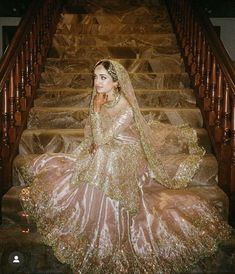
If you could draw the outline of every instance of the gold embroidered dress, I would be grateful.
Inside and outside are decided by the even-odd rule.
[[[24,208],[35,222],[45,244],[52,246],[55,256],[63,263],[69,264],[75,273],[173,273],[187,270],[201,257],[211,255],[216,251],[218,243],[229,236],[230,229],[215,208],[200,195],[200,189],[191,186],[203,160],[204,151],[198,146],[196,132],[187,126],[176,127],[155,122],[147,123],[141,114],[129,76],[123,66],[114,61],[110,61],[115,69],[122,92],[120,101],[111,108],[103,106],[100,113],[93,112],[93,99],[96,92],[93,89],[89,115],[85,129],[85,138],[73,154],[53,153],[44,154],[34,159],[30,164],[22,168],[22,175],[27,186],[22,191],[20,197]],[[95,153],[90,153],[91,143],[95,143],[97,148]]]

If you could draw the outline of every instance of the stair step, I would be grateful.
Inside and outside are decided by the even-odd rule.
[[[181,73],[185,71],[183,61],[179,54],[175,54],[171,55],[161,56],[151,59],[113,59],[120,63],[126,68],[129,73]],[[94,59],[90,58],[86,59],[66,59],[52,58],[48,58],[46,62],[45,68],[45,72],[66,73],[90,73],[95,65],[99,59]]]
[[[80,14],[82,13],[73,13],[73,10],[65,11],[62,15],[61,21],[65,24],[71,25],[75,26],[80,23],[86,24],[90,24],[94,23],[99,24],[112,24],[113,22],[117,22],[121,24],[143,24],[143,22],[146,24],[169,23],[169,17],[165,6],[151,7],[151,9],[146,7],[132,7],[128,8],[126,5],[125,9],[119,10],[110,10],[110,4],[108,9],[102,9],[99,3],[98,8],[88,13]]]
[[[118,14],[122,12],[129,12],[135,10],[142,13],[146,11],[152,12],[152,9],[155,9],[161,11],[166,8],[164,1],[160,0],[127,0],[124,2],[121,0],[112,1],[110,0],[105,0],[101,2],[97,0],[91,0],[93,1],[87,0],[80,1],[78,0],[64,0],[63,3],[63,10],[65,11],[68,9],[76,8],[76,13],[82,9],[84,12],[84,14],[94,12],[98,10],[101,12],[105,11],[112,12],[112,14]]]
[[[57,58],[85,58],[108,59],[112,58],[117,59],[140,59],[138,58],[150,59],[155,58],[161,56],[169,55],[179,53],[179,49],[177,47],[165,46],[145,46],[141,47],[121,46],[114,46],[98,47],[94,45],[88,46],[83,46],[77,45],[76,41],[72,40],[73,41],[66,41],[67,45],[66,46],[62,40],[60,44],[53,44],[48,53],[48,57]]]
[[[110,24],[98,24],[95,20],[88,23],[80,23],[77,18],[77,14],[70,19],[70,14],[66,14],[66,19],[59,23],[57,26],[56,34],[62,34],[79,35],[83,34],[94,35],[110,35],[110,33],[121,34],[153,34],[157,33],[162,34],[172,33],[172,27],[169,21],[163,22],[163,20],[159,20],[159,23],[149,24],[142,22],[142,24],[137,24],[133,23],[127,24],[113,22]]]
[[[80,144],[84,137],[84,129],[27,129],[22,134],[19,146],[19,154],[23,155],[32,154],[55,153],[61,152],[62,153],[72,153],[76,147]],[[196,129],[198,137],[199,145],[205,148],[207,153],[211,153],[211,146],[207,131],[204,129]]]
[[[3,224],[0,228],[0,240],[1,244],[0,249],[1,258],[0,273],[5,274],[11,274],[24,273],[33,274],[40,273],[44,274],[46,273],[50,273],[73,274],[68,265],[60,263],[55,257],[51,248],[44,245],[40,236],[38,232],[32,231],[28,231],[27,227],[23,227],[18,224],[11,223],[11,220],[4,218],[3,220]],[[13,252],[20,252],[23,258],[20,265],[14,265],[8,262],[12,253]]]
[[[188,88],[190,85],[189,77],[187,73],[130,73],[130,78],[132,82],[134,89],[169,89]],[[61,89],[67,88],[78,89],[91,89],[92,83],[92,73],[65,73],[43,72],[41,78],[40,87],[44,89],[50,88]]]
[[[108,35],[102,35],[98,34],[94,35],[78,34],[80,35],[62,34],[58,34],[54,35],[53,40],[53,48],[65,48],[65,49],[69,48],[78,49],[81,47],[130,47],[134,49],[136,48],[141,49],[141,48],[150,47],[154,48],[156,52],[165,53],[168,51],[175,52],[178,48],[176,39],[175,34],[161,34],[157,33],[153,34],[139,34],[141,33],[133,34],[118,34],[117,35],[115,31],[112,36]]]
[[[113,14],[117,14],[126,12],[127,13],[134,10],[140,10],[139,12],[146,9],[151,11],[156,8],[156,11],[163,11],[164,8],[165,10],[165,4],[161,1],[163,0],[149,0],[145,1],[139,0],[127,0],[124,2],[121,0],[111,1],[105,0],[101,2],[97,0],[91,0],[93,1],[88,0],[78,1],[70,0],[72,1],[66,0],[64,3],[63,10],[68,12],[69,13],[78,13],[83,14],[95,12],[95,11],[100,10],[101,12],[106,11],[110,12],[111,10]]]
[[[140,107],[173,107],[177,108],[186,107],[195,107],[196,102],[193,90],[189,89],[177,89],[175,90],[137,90],[135,91]],[[89,105],[91,92],[90,90],[78,89],[70,90],[62,89],[64,90],[47,89],[49,90],[38,89],[37,92],[36,98],[34,101],[34,106],[39,107],[64,107],[68,106],[75,107],[86,107]]]
[[[79,129],[84,127],[86,119],[88,115],[88,108],[64,107],[65,108],[59,107],[54,108],[44,107],[33,107],[30,112],[28,120],[28,129],[45,128],[75,128]],[[146,119],[149,120],[149,119],[158,120],[162,122],[176,125],[184,124],[186,123],[193,127],[198,128],[202,127],[203,122],[201,114],[199,109],[195,108],[183,108],[179,109],[165,108],[142,108],[141,110]]]
[[[22,134],[19,146],[19,154],[25,155],[30,154],[38,154],[50,152],[56,153],[60,152],[65,153],[72,153],[74,150],[80,143],[84,138],[84,129],[26,129]]]

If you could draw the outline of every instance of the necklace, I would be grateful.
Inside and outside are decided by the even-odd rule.
[[[116,94],[114,100],[106,102],[104,105],[105,107],[110,108],[114,107],[120,100],[121,96],[120,92],[119,94],[118,92],[117,95]]]

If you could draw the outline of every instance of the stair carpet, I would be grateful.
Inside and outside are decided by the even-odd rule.
[[[83,129],[87,116],[91,90],[91,72],[94,65],[99,59],[108,58],[118,60],[125,66],[129,73],[142,111],[147,120],[156,120],[166,123],[179,125],[187,123],[197,130],[200,145],[204,146],[206,150],[206,155],[200,172],[194,183],[193,188],[203,188],[205,197],[210,196],[210,200],[220,209],[222,214],[226,216],[228,205],[225,196],[216,186],[217,162],[211,152],[211,147],[207,133],[203,127],[202,117],[199,110],[196,106],[195,98],[193,92],[190,88],[188,75],[184,72],[184,67],[165,7],[158,3],[150,9],[146,7],[130,6],[128,10],[121,6],[113,14],[105,8],[105,0],[102,8],[93,1],[93,6],[88,0],[86,8],[87,14],[80,14],[81,10],[84,11],[84,7],[73,5],[75,1],[69,2],[61,16],[46,63],[34,104],[30,112],[27,129],[23,133],[19,148],[19,154],[14,161],[13,174],[13,186],[3,198],[2,207],[5,225],[1,229],[0,241],[6,243],[1,246],[0,253],[4,259],[2,266],[5,273],[11,273],[13,267],[7,263],[7,255],[16,249],[25,253],[27,264],[27,273],[35,273],[35,270],[56,269],[57,273],[70,273],[70,269],[58,263],[51,252],[50,248],[44,246],[40,241],[40,237],[32,224],[27,224],[25,215],[18,200],[18,195],[24,184],[19,172],[19,168],[23,163],[30,162],[36,155],[49,152],[56,152],[71,153],[83,138]],[[218,266],[217,270],[233,269],[232,256],[223,252],[223,259],[226,264]],[[207,266],[209,272],[211,266]]]

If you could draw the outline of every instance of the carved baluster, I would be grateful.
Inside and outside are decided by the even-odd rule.
[[[10,74],[9,92],[10,109],[10,113],[9,130],[9,137],[10,143],[14,143],[16,138],[16,134],[15,121],[14,116],[15,108],[14,104],[15,98],[15,93],[14,80],[14,76],[13,67]]]
[[[223,136],[223,143],[225,143],[229,142],[230,136],[229,138],[230,132],[230,108],[229,91],[229,87],[228,83],[225,78],[225,84],[224,97],[223,108],[224,112],[223,123],[223,127],[224,131]]]
[[[34,62],[33,64],[35,80],[35,84],[38,83],[39,78],[40,76],[39,77],[39,72],[38,55],[38,50],[37,45],[38,47],[37,40],[37,18],[36,18],[34,23],[33,24],[33,58]]]
[[[204,110],[207,111],[211,110],[210,109],[210,81],[211,65],[211,50],[209,46],[207,46],[207,50],[206,67],[206,82],[205,91],[205,95],[203,99]]]
[[[14,116],[15,120],[15,124],[16,126],[20,126],[22,122],[21,108],[20,99],[20,71],[19,56],[17,56],[15,70],[15,87],[16,91],[15,100],[15,112]]]
[[[201,59],[201,55],[202,39],[202,34],[201,29],[199,26],[197,32],[198,33],[195,45],[196,45],[196,69],[194,77],[194,85],[197,86],[199,85],[201,77],[200,73]]]
[[[33,49],[34,45],[33,38],[33,30],[31,29],[29,33],[29,75],[30,83],[31,87],[35,86],[35,79],[34,62],[35,61]]]
[[[225,81],[224,99],[223,104],[223,122],[222,120],[223,128],[223,136],[220,151],[220,161],[219,165],[220,169],[219,176],[219,181],[220,185],[226,193],[229,193],[229,186],[230,172],[231,152],[230,137],[231,139],[230,132],[231,134],[230,127],[230,102],[229,91],[229,87],[228,83],[226,79],[224,79]]]
[[[9,140],[8,127],[9,127],[8,122],[8,88],[6,82],[3,89],[3,98],[2,117],[2,152],[2,157],[4,162],[9,156],[10,148],[9,144]]]
[[[21,52],[21,60],[20,60],[21,62],[20,67],[21,71],[20,86],[21,97],[20,99],[21,107],[22,111],[25,111],[26,109],[27,104],[25,88],[25,61],[24,50],[22,47]]]
[[[215,100],[216,117],[215,124],[214,133],[215,141],[218,143],[222,141],[222,136],[223,132],[221,120],[222,118],[222,111],[223,89],[223,82],[222,80],[223,78],[221,69],[219,67],[218,76],[216,89]]]
[[[29,56],[29,44],[28,37],[25,42],[25,85],[26,97],[31,97],[32,90],[31,86],[30,77],[30,66],[29,61],[30,63]]]
[[[215,109],[215,92],[216,88],[217,74],[217,67],[216,60],[214,55],[212,55],[212,64],[211,81],[210,98],[210,110],[208,119],[209,123],[210,126],[214,125],[214,122],[216,118]]]
[[[206,63],[205,65],[206,59],[206,44],[205,37],[203,34],[202,45],[201,58],[200,80],[200,84],[198,89],[199,97],[203,98],[205,95],[205,83],[206,67]]]
[[[231,169],[230,186],[230,193],[235,192],[235,98],[233,95],[232,102],[232,113],[231,126]],[[234,95],[235,91],[235,89],[233,93]]]

